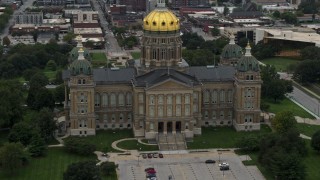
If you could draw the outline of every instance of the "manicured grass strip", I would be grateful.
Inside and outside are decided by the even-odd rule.
[[[313,125],[301,123],[298,123],[297,127],[300,133],[301,133],[307,136],[312,137],[312,136],[315,132],[320,130],[320,125]]]
[[[287,98],[286,98],[282,100],[278,100],[276,103],[272,100],[265,100],[270,106],[269,110],[268,111],[276,114],[279,112],[286,110],[293,112],[294,116],[299,116],[303,118],[307,118],[314,119],[316,118],[314,117],[306,111],[291,101]]]
[[[22,168],[15,171],[14,175],[10,176],[4,172],[0,171],[0,179],[13,180],[36,180],[34,179],[41,180],[59,180],[63,179],[63,173],[67,168],[69,164],[80,161],[91,160],[96,160],[96,156],[93,155],[86,157],[68,153],[63,150],[63,148],[48,148],[48,152],[46,157],[38,158],[31,158],[29,164]]]
[[[124,130],[99,130],[97,131],[95,136],[91,136],[83,137],[84,139],[89,140],[87,141],[96,145],[98,151],[108,152],[111,151],[115,152],[111,145],[112,143],[113,142],[120,139],[129,138],[133,138],[133,133],[131,129],[128,129]]]
[[[141,53],[139,52],[131,52],[131,57],[132,55],[133,59],[140,59],[141,55]]]
[[[117,146],[120,148],[130,150],[149,151],[154,151],[159,150],[157,145],[145,145],[141,144],[136,140],[126,140],[128,141],[123,141],[118,143]]]
[[[212,127],[202,128],[202,134],[199,136],[194,137],[193,142],[191,142],[187,143],[188,150],[189,149],[195,149],[216,148],[234,148],[236,147],[236,143],[239,138],[253,134],[254,135],[262,135],[271,132],[271,129],[266,125],[261,125],[261,130],[259,131],[244,132],[244,131],[237,132],[237,131],[230,127]]]
[[[262,63],[271,65],[275,66],[276,70],[279,72],[287,71],[287,67],[292,64],[296,64],[300,62],[300,60],[288,58],[280,57],[273,57],[275,58],[270,58],[262,60],[261,61]]]
[[[91,53],[92,60],[93,62],[96,61],[101,61],[106,62],[107,61],[107,57],[106,57],[105,53]]]

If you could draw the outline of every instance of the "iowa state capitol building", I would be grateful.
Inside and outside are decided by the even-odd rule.
[[[251,55],[251,49],[248,45],[243,53],[242,48],[235,44],[232,37],[229,44],[224,47],[219,66],[212,66],[190,67],[181,57],[182,42],[180,36],[180,23],[178,18],[163,5],[162,0],[158,0],[158,7],[144,18],[143,23],[144,34],[141,43],[141,56],[140,63],[136,63],[133,67],[121,69],[113,68],[101,68],[93,69],[88,51],[82,45],[81,40],[71,53],[69,68],[63,74],[67,91],[65,107],[68,112],[68,119],[71,135],[95,135],[97,129],[117,129],[129,128],[133,130],[134,136],[150,139],[157,139],[159,134],[181,134],[186,138],[191,138],[195,135],[201,135],[201,126],[232,126],[239,131],[260,130],[260,109],[261,79],[258,61]]]

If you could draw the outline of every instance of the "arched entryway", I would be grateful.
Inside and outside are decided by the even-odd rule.
[[[172,122],[167,122],[167,133],[172,133]]]
[[[158,122],[158,133],[163,133],[164,131],[164,122]]]
[[[175,125],[176,129],[176,133],[181,133],[181,123],[182,122],[178,121],[176,123],[176,127]]]

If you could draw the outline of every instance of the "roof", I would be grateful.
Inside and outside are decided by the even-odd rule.
[[[156,9],[148,14],[144,19],[143,22],[143,29],[149,31],[160,31],[164,32],[169,31],[176,31],[180,29],[180,23],[178,18],[169,10],[165,8],[160,8],[162,9]]]
[[[210,82],[229,81],[233,81],[234,79],[234,75],[236,70],[235,67],[229,66],[215,66],[217,67],[209,66],[193,66],[195,67],[190,67],[188,74],[189,72],[189,74],[197,77],[200,81],[206,82]]]
[[[264,15],[263,14],[263,13],[259,11],[249,11],[245,12],[244,11],[240,12],[231,12],[233,13],[229,14],[229,18],[230,17],[234,19],[238,19],[241,18],[239,19],[248,18],[258,18]]]
[[[93,72],[93,76],[94,80],[97,84],[102,83],[100,84],[105,84],[124,83],[130,83],[133,78],[134,78],[135,72],[134,68],[102,68],[100,69],[94,69]]]
[[[189,86],[198,85],[200,84],[199,80],[194,76],[192,76],[186,73],[181,72],[173,69],[157,69],[136,77],[134,83],[137,86],[143,87],[152,86],[164,81],[168,80],[172,80],[185,84]]]

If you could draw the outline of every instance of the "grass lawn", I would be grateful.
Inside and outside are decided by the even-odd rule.
[[[61,148],[49,148],[48,151],[47,156],[42,158],[31,158],[30,162],[27,166],[17,170],[13,176],[9,176],[0,170],[0,179],[7,180],[59,180],[63,179],[63,173],[67,168],[68,165],[75,162],[89,160],[97,160],[95,155],[85,157],[72,154],[66,152]],[[114,180],[117,178],[108,178]]]
[[[308,154],[303,160],[306,166],[306,173],[307,175],[306,180],[319,180],[320,178],[320,173],[319,169],[320,165],[320,153],[317,152],[312,149],[310,145],[311,140],[306,140],[306,145],[308,150]]]
[[[118,143],[117,145],[120,149],[121,148],[129,150],[133,150],[148,151],[154,151],[159,150],[157,145],[145,145],[141,144],[136,140],[126,140],[128,141],[123,141]]]
[[[260,61],[265,64],[274,65],[276,69],[278,72],[287,71],[287,67],[291,64],[295,64],[300,62],[300,60],[288,58],[280,57],[273,57],[275,58],[270,58],[262,60]]]
[[[299,132],[310,137],[312,137],[312,136],[315,132],[320,130],[320,125],[313,125],[301,123],[298,123],[297,125]]]
[[[106,57],[105,53],[92,53],[90,54],[92,58],[93,63],[95,61],[101,61],[106,62],[107,61],[107,57]]]
[[[303,109],[291,101],[287,98],[286,98],[282,100],[278,100],[277,103],[274,103],[274,101],[270,99],[265,100],[270,106],[269,110],[268,111],[276,114],[279,112],[286,110],[293,112],[294,116],[299,116],[303,118],[307,118],[314,119],[316,118],[314,117]]]
[[[139,52],[131,52],[131,54],[134,60],[135,59],[140,59],[141,55],[141,53]]]
[[[131,129],[128,129],[124,130],[99,130],[97,131],[95,136],[91,136],[83,137],[84,139],[89,140],[87,141],[96,145],[98,151],[116,152],[117,151],[113,149],[111,145],[114,141],[125,138],[133,138],[133,133]]]
[[[242,131],[243,132],[238,132],[231,127],[212,127],[202,128],[202,134],[199,136],[194,137],[193,142],[191,142],[187,143],[188,150],[189,149],[195,149],[216,148],[234,148],[236,143],[238,139],[244,136],[247,136],[251,134],[256,135],[262,135],[271,132],[271,129],[266,125],[261,125],[261,130],[259,131],[246,132]]]

